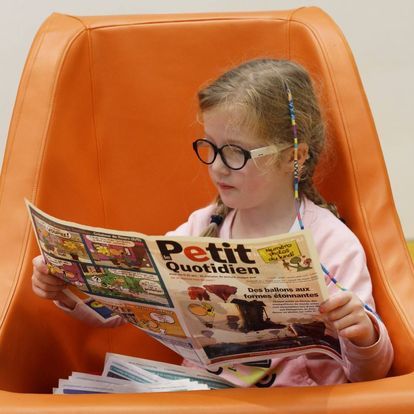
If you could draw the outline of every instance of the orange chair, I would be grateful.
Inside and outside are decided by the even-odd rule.
[[[351,52],[341,32],[330,18],[318,8],[301,8],[289,11],[179,15],[77,17],[54,14],[46,20],[36,36],[23,73],[11,124],[1,179],[0,226],[0,412],[5,413],[112,413],[116,412],[153,413],[263,413],[278,412],[301,413],[414,413],[414,271],[401,230],[373,120]],[[182,223],[191,211],[209,202],[214,194],[205,171],[192,154],[191,141],[203,132],[196,121],[197,108],[196,93],[200,86],[226,69],[245,60],[263,56],[293,59],[304,65],[322,86],[321,99],[327,117],[334,156],[324,161],[329,173],[319,180],[322,193],[335,203],[366,249],[378,310],[389,329],[395,349],[395,360],[391,376],[377,381],[321,387],[272,389],[244,389],[166,394],[47,396],[59,377],[66,377],[72,371],[100,372],[104,355],[108,351],[179,363],[177,356],[130,325],[115,329],[92,329],[66,316],[51,303],[35,296],[31,290],[31,260],[38,252],[23,200],[24,196],[51,214],[64,219],[98,226],[160,234]]]

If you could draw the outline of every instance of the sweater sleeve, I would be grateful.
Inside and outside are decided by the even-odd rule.
[[[390,369],[393,359],[393,349],[385,325],[372,313],[368,312],[369,315],[378,333],[379,337],[378,341],[369,347],[359,347],[355,345],[348,339],[340,339],[345,365],[345,371],[348,379],[352,382],[364,381],[378,379],[385,377]]]
[[[375,311],[375,306],[372,291],[371,279],[367,268],[364,250],[356,236],[341,222],[328,211],[326,210],[323,222],[323,226],[318,224],[318,219],[314,224],[313,232],[317,248],[319,252],[321,262],[335,278],[340,285],[358,296],[361,301]],[[358,347],[346,338],[339,338],[345,365],[345,374],[350,382],[366,381],[385,377],[390,369],[393,359],[393,348],[386,328],[377,314],[367,311],[378,333],[378,341],[369,347]],[[331,281],[327,280],[329,293],[333,294],[339,291],[338,287]]]

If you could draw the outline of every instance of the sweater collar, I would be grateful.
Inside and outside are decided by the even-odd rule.
[[[230,239],[231,234],[231,230],[237,210],[233,208],[227,215],[220,228],[219,237],[225,239]],[[295,219],[291,227],[288,232],[288,233],[300,231],[300,226],[299,221],[296,216]],[[303,219],[306,201],[306,199],[300,204],[300,213]]]

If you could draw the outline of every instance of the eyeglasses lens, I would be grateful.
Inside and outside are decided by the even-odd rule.
[[[236,146],[228,145],[227,145],[222,148],[222,154],[226,161],[226,162],[230,168],[238,169],[242,167],[244,165],[245,161],[245,155],[242,150],[242,149]]]
[[[198,143],[196,148],[198,157],[205,163],[210,165],[213,161],[215,157],[215,152],[213,147],[209,142],[200,140],[196,142]]]

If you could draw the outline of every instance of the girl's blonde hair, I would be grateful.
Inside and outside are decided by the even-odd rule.
[[[309,158],[304,164],[300,172],[299,193],[319,205],[328,208],[337,216],[335,207],[327,204],[315,187],[313,181],[313,174],[325,144],[325,126],[310,77],[305,69],[298,64],[288,60],[259,59],[247,62],[223,74],[216,80],[200,91],[198,95],[201,113],[218,108],[232,111],[238,115],[237,119],[257,137],[269,145],[275,145],[280,148],[293,144],[293,135],[288,103],[287,86],[290,90],[294,101],[298,141],[307,144],[309,148]],[[215,220],[203,231],[202,236],[217,236],[221,220],[217,220],[217,216],[224,218],[230,210],[223,203],[219,196],[216,202]]]

